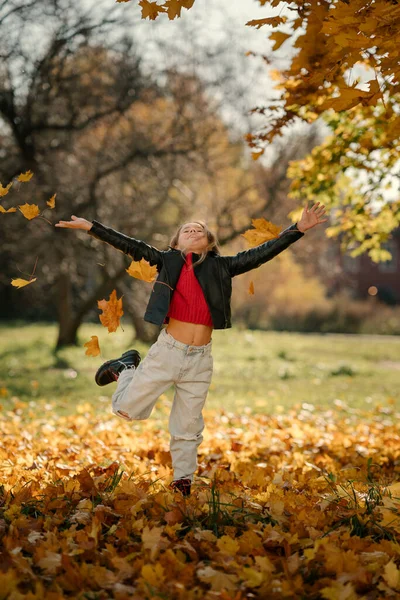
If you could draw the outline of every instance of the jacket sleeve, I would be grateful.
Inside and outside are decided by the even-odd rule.
[[[252,248],[238,253],[232,256],[224,256],[223,258],[227,263],[229,272],[232,277],[239,275],[258,267],[270,260],[284,250],[294,242],[304,236],[304,232],[297,230],[297,222],[281,232],[278,237]]]
[[[159,271],[163,264],[163,252],[152,246],[140,240],[130,237],[104,225],[93,219],[91,229],[86,232],[97,239],[107,243],[117,249],[130,256],[135,261],[139,261],[143,258],[150,263],[151,266],[157,265]]]

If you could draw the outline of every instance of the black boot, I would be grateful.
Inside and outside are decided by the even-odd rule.
[[[184,496],[189,496],[191,492],[191,480],[188,478],[184,478],[182,479],[176,480],[170,483],[170,487],[174,491],[180,491],[183,495]]]
[[[133,367],[137,368],[141,360],[140,353],[136,350],[130,350],[122,354],[120,358],[107,361],[102,365],[100,367],[96,373],[95,378],[96,383],[100,386],[106,385],[114,381],[117,381],[120,374],[124,369]]]

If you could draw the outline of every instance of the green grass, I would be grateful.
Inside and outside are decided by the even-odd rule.
[[[267,332],[244,330],[234,327],[228,330],[213,331],[214,375],[205,407],[235,412],[252,411],[273,414],[304,403],[323,409],[340,407],[341,401],[351,409],[372,410],[375,405],[399,400],[400,378],[400,339],[393,336],[371,336],[331,334],[302,334],[286,332]],[[123,324],[124,329],[111,334],[101,325],[84,323],[79,332],[79,346],[62,349],[55,355],[53,351],[57,334],[56,325],[15,323],[8,325],[0,325],[0,401],[5,410],[15,406],[17,400],[28,404],[32,410],[56,410],[60,415],[74,412],[78,404],[89,402],[103,411],[110,411],[110,398],[116,386],[112,384],[99,389],[94,380],[94,374],[102,362],[119,355],[128,348],[137,348],[144,357],[149,346],[133,340],[133,330],[129,324]],[[169,412],[174,392],[172,386],[159,400],[153,414],[158,417]],[[102,355],[94,358],[86,356],[83,345],[92,335],[98,335]]]

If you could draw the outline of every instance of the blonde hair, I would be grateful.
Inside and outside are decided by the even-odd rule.
[[[206,233],[207,239],[207,244],[206,249],[201,252],[199,260],[192,264],[193,267],[203,262],[207,256],[209,251],[213,251],[220,255],[220,249],[218,240],[216,234],[209,230],[206,222],[202,220],[192,222],[202,226]],[[185,224],[180,225],[176,232],[171,238],[169,247],[173,248],[177,247],[179,238],[181,231]],[[181,255],[185,260],[185,255],[181,249]]]

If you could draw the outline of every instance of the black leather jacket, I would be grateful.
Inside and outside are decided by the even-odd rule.
[[[211,314],[214,329],[220,329],[231,328],[231,310],[232,278],[258,267],[270,260],[304,235],[304,233],[299,231],[296,223],[282,231],[278,237],[254,247],[231,256],[223,256],[213,251],[208,252],[206,259],[196,267],[194,271],[202,289]],[[93,220],[92,227],[87,233],[92,236],[107,243],[131,257],[135,261],[140,261],[143,257],[152,266],[156,265],[158,273],[157,279],[154,283],[143,320],[162,326],[166,318],[173,292],[176,286],[184,261],[180,251],[169,246],[169,250],[160,250],[140,240],[130,237]],[[199,254],[193,253],[193,263],[199,258]]]

